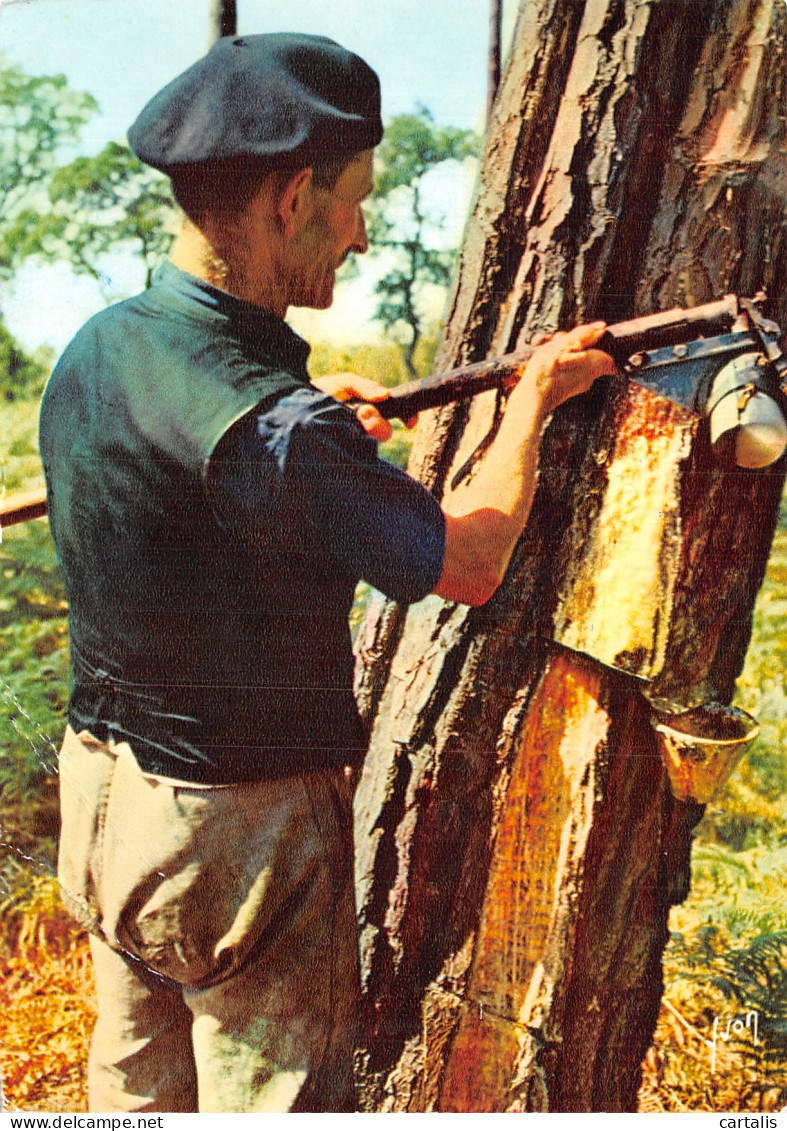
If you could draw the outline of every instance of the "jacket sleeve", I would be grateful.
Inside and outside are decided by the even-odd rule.
[[[445,541],[445,520],[439,504],[424,487],[407,474],[378,456],[376,443],[363,430],[352,411],[319,391],[302,388],[246,416],[229,431],[213,455],[209,478],[213,502],[224,522],[241,527],[246,535],[286,545],[304,545],[329,557],[344,573],[367,582],[397,601],[408,603],[421,599],[435,588],[442,569]]]

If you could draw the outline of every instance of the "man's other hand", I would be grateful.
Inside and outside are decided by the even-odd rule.
[[[389,390],[375,381],[347,372],[313,378],[312,383],[316,388],[340,401],[344,401],[359,398],[366,402],[379,402],[389,396]],[[356,407],[356,416],[367,433],[377,441],[387,441],[392,433],[392,426],[374,407],[373,403],[367,403]]]

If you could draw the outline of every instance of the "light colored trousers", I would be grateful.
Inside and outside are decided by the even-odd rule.
[[[68,728],[61,754],[61,833],[59,876],[66,905],[90,930],[97,985],[98,1019],[92,1042],[88,1073],[91,1112],[269,1112],[354,1110],[352,1067],[358,999],[357,931],[352,883],[352,824],[350,791],[342,771],[322,771],[271,781],[205,788],[143,775],[128,744],[104,743]]]

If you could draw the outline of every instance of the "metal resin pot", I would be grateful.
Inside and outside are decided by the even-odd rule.
[[[729,777],[743,753],[759,732],[760,727],[756,720],[741,709],[716,703],[707,703],[675,715],[659,712],[653,713],[652,724],[658,737],[663,761],[668,773],[672,793],[677,800],[707,803],[713,798]]]
[[[710,436],[714,449],[721,458],[740,467],[754,469],[768,466],[782,455],[787,445],[787,424],[763,372],[763,356],[757,353],[744,353],[734,358],[719,372],[713,384],[708,405]]]

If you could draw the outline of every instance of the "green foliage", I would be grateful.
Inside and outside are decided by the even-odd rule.
[[[22,263],[31,258],[50,263],[69,261],[75,272],[89,275],[104,285],[110,272],[111,257],[128,251],[140,255],[148,285],[154,269],[170,248],[175,210],[165,177],[145,167],[125,146],[110,142],[96,157],[80,156],[63,165],[65,152],[78,141],[82,128],[98,108],[93,97],[70,90],[64,75],[30,77],[8,62],[0,67],[0,187],[0,278],[10,279]],[[24,358],[0,323],[0,391],[8,399],[40,392],[44,374],[40,366]]]
[[[787,906],[783,898],[787,876],[787,846],[772,850],[763,844],[739,853],[719,844],[697,844],[692,855],[692,884],[688,902],[672,910],[670,940],[664,956],[665,998],[689,1017],[708,1043],[717,1017],[720,1034],[727,1034],[729,1021],[756,1010],[759,1040],[755,1047],[751,1025],[734,1040],[734,1029],[726,1040],[718,1033],[717,1052],[722,1058],[727,1045],[743,1058],[748,1079],[761,1081],[757,1089],[787,1086]],[[697,1068],[674,1047],[662,1050],[690,1077]],[[706,1072],[710,1065],[710,1047],[700,1049]]]
[[[43,471],[37,443],[38,402],[33,400],[22,400],[14,404],[0,401],[0,434],[4,438],[0,450],[0,491],[5,492],[31,490],[43,484]],[[4,533],[3,538],[10,536],[11,530]]]
[[[62,737],[68,688],[67,613],[64,591],[51,537],[46,522],[36,521],[7,529],[0,544],[0,573],[3,587],[0,591],[0,803],[3,808],[12,801],[15,806],[29,797],[30,791],[55,771],[57,750]],[[9,441],[3,470],[5,488],[10,491],[30,489],[42,482],[36,442],[37,403],[0,407],[0,427]]]
[[[71,91],[63,75],[33,77],[25,74],[14,65],[6,62],[0,65],[0,206],[0,277],[9,278],[21,262],[21,256],[13,238],[13,228],[20,212],[31,207],[38,189],[45,189],[49,179],[61,161],[63,148],[77,140],[83,127],[96,110],[97,104],[90,95]]]
[[[168,251],[173,239],[175,210],[167,179],[141,163],[126,146],[111,142],[95,157],[80,157],[54,172],[48,184],[49,207],[44,213],[39,209],[23,209],[8,230],[20,259],[36,257],[47,263],[69,258],[75,271],[103,281],[107,256],[126,250],[140,254],[145,267],[145,285],[149,285],[154,271]]]
[[[312,376],[316,377],[343,372],[350,372],[374,380],[387,387],[394,387],[410,379],[401,350],[392,343],[364,344],[346,347],[323,343],[316,344],[310,353],[309,369]],[[437,337],[431,332],[420,339],[414,359],[418,372],[427,373],[432,371],[437,344]]]
[[[713,1020],[717,1018],[717,1052],[724,1042],[757,1062],[760,1069],[772,1085],[787,1085],[787,931],[770,932],[733,945],[725,931],[711,924],[705,924],[692,934],[674,936],[667,954],[667,996],[694,1012],[708,1039],[713,1033]],[[748,1015],[748,1024],[734,1028],[728,1023],[735,1019],[743,1022],[743,1015]],[[756,1046],[753,1017],[756,1013]]]
[[[783,1070],[787,1067],[787,930],[758,937],[745,947],[730,951],[717,958],[710,983],[720,990],[728,1001],[737,1002],[745,1011],[754,1010],[758,1013],[758,1038],[764,1045],[764,1058],[771,1067]]]
[[[695,844],[692,855],[692,882],[690,898],[677,915],[677,921],[689,931],[696,931],[700,925],[710,925],[723,932],[726,938],[736,942],[757,935],[787,930],[787,905],[782,897],[787,881],[787,847],[772,848],[762,843],[743,851],[735,851],[724,845],[700,842]]]
[[[461,161],[478,153],[478,136],[473,131],[450,127],[437,127],[429,110],[422,106],[415,113],[398,115],[387,125],[383,139],[375,154],[380,167],[375,178],[374,199],[387,199],[395,189],[413,187],[429,169],[447,160]]]
[[[110,141],[95,157],[80,156],[63,165],[64,150],[78,140],[81,130],[98,107],[93,97],[70,90],[64,76],[29,76],[7,63],[0,71],[0,176],[3,207],[0,217],[0,276],[10,278],[22,263],[32,257],[43,262],[69,261],[75,271],[105,282],[108,256],[127,251],[141,255],[147,283],[171,244],[175,211],[166,178],[144,166],[126,147]],[[14,388],[15,394],[31,391],[32,381]]]
[[[44,365],[26,355],[19,347],[0,318],[0,395],[10,402],[20,396],[27,397],[41,394],[47,371]]]
[[[478,153],[478,138],[472,131],[437,126],[428,110],[422,107],[416,113],[396,116],[388,125],[382,142],[376,152],[376,185],[371,201],[367,208],[370,241],[373,252],[384,253],[387,270],[374,288],[378,298],[376,315],[388,332],[403,329],[405,336],[405,365],[410,376],[416,376],[415,353],[424,331],[424,295],[428,287],[448,287],[456,248],[445,247],[442,238],[446,217],[427,205],[426,178],[429,173],[449,161],[460,162]]]

